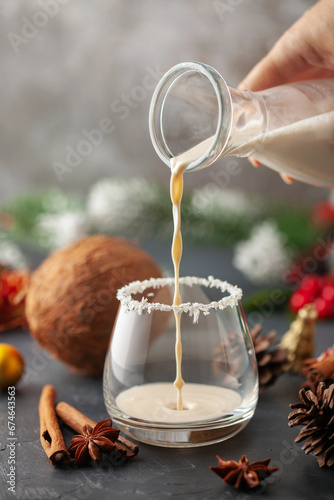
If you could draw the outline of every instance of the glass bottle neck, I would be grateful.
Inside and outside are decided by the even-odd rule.
[[[260,136],[267,131],[267,109],[261,95],[255,93],[250,91],[243,91],[229,88],[232,105],[232,121],[231,132],[227,143],[222,151],[220,156],[234,155],[243,157],[251,155]]]
[[[153,145],[159,157],[170,167],[170,158],[179,156],[200,145],[195,151],[200,153],[189,165],[187,170],[197,170],[208,166],[221,156],[226,156],[232,154],[243,156],[249,155],[253,148],[253,139],[263,133],[266,128],[266,114],[264,105],[261,97],[249,91],[242,91],[229,88],[221,75],[211,67],[201,63],[193,62],[186,62],[172,68],[166,73],[158,84],[152,98],[149,117],[150,134]]]

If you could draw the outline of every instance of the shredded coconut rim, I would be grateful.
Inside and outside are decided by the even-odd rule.
[[[166,286],[173,286],[176,280],[172,277],[162,278],[153,278],[141,281],[135,281],[123,287],[117,291],[117,297],[126,311],[135,311],[141,314],[145,311],[149,313],[156,310],[169,312],[174,311],[178,313],[187,313],[194,318],[194,322],[196,322],[201,311],[204,315],[209,314],[211,309],[224,309],[228,307],[234,308],[242,298],[242,290],[236,286],[232,285],[225,281],[222,281],[211,276],[207,278],[191,277],[180,277],[180,284],[188,286],[199,285],[211,288],[218,288],[222,293],[229,292],[228,296],[223,297],[218,301],[213,301],[208,304],[193,302],[183,303],[179,305],[170,305],[157,302],[148,302],[147,298],[143,297],[140,301],[133,299],[132,294],[140,293],[144,292],[147,288],[157,289]]]

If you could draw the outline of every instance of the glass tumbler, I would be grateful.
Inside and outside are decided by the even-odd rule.
[[[214,278],[180,277],[181,304],[173,307],[174,278],[164,278],[133,282],[118,291],[120,305],[105,363],[103,387],[106,407],[115,424],[125,433],[134,439],[153,445],[169,447],[189,447],[205,445],[222,441],[232,437],[244,428],[253,415],[258,400],[258,379],[256,359],[246,323],[240,303],[242,292],[239,288]],[[183,410],[177,410],[177,390],[173,383],[176,375],[175,334],[175,314],[181,314],[182,374],[185,383],[182,389]]]

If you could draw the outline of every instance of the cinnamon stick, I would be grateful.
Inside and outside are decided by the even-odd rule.
[[[52,385],[47,385],[43,387],[39,403],[40,433],[40,438],[42,446],[52,465],[62,462],[68,462],[70,459],[70,455],[66,449],[62,433],[59,427],[55,409],[56,393]]]
[[[320,360],[312,358],[304,361],[303,366],[303,374],[312,382],[319,382],[324,381],[328,379],[332,379],[334,375],[334,355],[330,355]]]
[[[67,425],[81,435],[83,427],[87,424],[94,428],[97,423],[84,415],[77,409],[65,402],[59,402],[56,406],[56,412],[59,418]],[[128,459],[132,458],[138,454],[139,450],[138,446],[122,436],[118,436],[117,440],[114,442],[115,446],[111,454],[118,462],[122,459]]]
[[[124,436],[119,435],[117,441],[119,441],[119,444],[121,444],[130,450],[135,455],[137,455],[139,451],[139,446],[134,443],[123,437]]]
[[[75,431],[79,434],[81,434],[82,430],[85,425],[90,425],[93,429],[97,423],[84,415],[74,407],[65,402],[61,401],[56,406],[56,413],[61,420],[69,427]]]

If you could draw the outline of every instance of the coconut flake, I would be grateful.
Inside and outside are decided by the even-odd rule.
[[[179,305],[170,305],[157,302],[149,302],[144,296],[141,301],[135,300],[132,296],[133,294],[142,293],[148,288],[157,289],[166,286],[170,286],[174,285],[174,278],[169,277],[163,278],[153,278],[141,281],[135,281],[123,287],[117,291],[117,297],[125,311],[137,311],[140,316],[144,312],[152,313],[150,312],[157,310],[169,312],[172,311],[179,313],[186,313],[193,318],[193,323],[197,322],[201,313],[208,315],[212,309],[224,309],[228,307],[234,308],[242,298],[242,290],[236,286],[232,285],[227,282],[216,279],[211,276],[207,278],[202,278],[186,276],[180,278],[179,283],[187,286],[200,285],[210,288],[218,288],[222,293],[229,292],[228,296],[222,298],[218,301],[213,301],[208,304],[193,302],[183,303]]]

